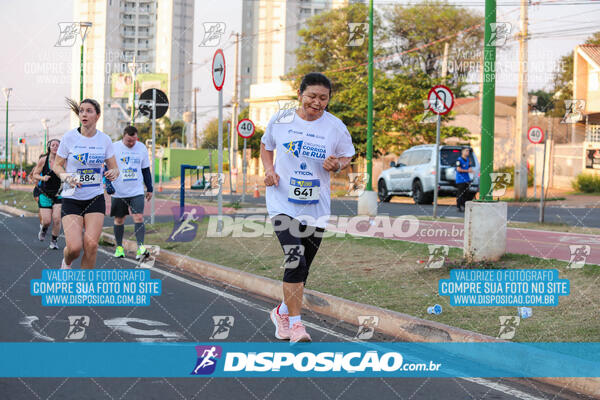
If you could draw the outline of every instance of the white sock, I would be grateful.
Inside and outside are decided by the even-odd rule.
[[[290,316],[289,319],[289,323],[290,327],[294,327],[292,326],[296,323],[300,323],[301,321],[301,316],[299,315],[295,316]]]
[[[284,314],[288,314],[289,312],[287,307],[285,303],[283,302],[279,305],[278,314],[280,315]]]

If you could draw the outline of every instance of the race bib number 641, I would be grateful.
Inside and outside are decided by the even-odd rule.
[[[313,204],[318,203],[319,199],[320,184],[320,180],[305,180],[293,178],[290,178],[289,190],[288,195],[288,201],[299,204]]]

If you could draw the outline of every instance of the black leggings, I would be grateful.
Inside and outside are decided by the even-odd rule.
[[[303,224],[299,221],[285,214],[279,214],[271,219],[273,225],[274,231],[278,238],[284,253],[284,262],[283,266],[285,269],[283,281],[290,283],[302,283],[306,284],[310,266],[319,248],[323,235],[324,229]]]

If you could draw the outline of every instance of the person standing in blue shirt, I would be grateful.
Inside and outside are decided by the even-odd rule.
[[[459,212],[464,212],[466,200],[468,195],[469,188],[471,180],[469,173],[472,173],[473,171],[470,165],[469,157],[470,153],[470,148],[463,148],[461,152],[461,156],[457,159],[456,164],[456,179],[455,181],[457,185],[457,207]]]

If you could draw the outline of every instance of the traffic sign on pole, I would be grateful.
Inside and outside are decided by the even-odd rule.
[[[543,142],[544,138],[544,134],[543,129],[537,126],[533,126],[528,130],[527,135],[527,137],[529,141],[533,144],[539,144]]]
[[[218,174],[220,180],[223,175],[223,134],[222,130],[223,126],[223,115],[222,111],[223,105],[223,94],[222,89],[224,84],[226,69],[224,55],[222,49],[217,49],[214,55],[211,71],[213,83],[218,93]],[[222,232],[223,228],[222,195],[222,184],[219,185],[218,200],[217,232]]]
[[[429,107],[432,112],[439,115],[444,115],[448,113],[453,108],[454,104],[454,96],[451,90],[447,87],[443,85],[435,85],[429,92],[428,97]]]
[[[436,182],[434,186],[433,213],[433,217],[437,218],[438,183],[440,175],[439,170],[439,149],[440,139],[441,119],[441,115],[444,115],[450,112],[454,105],[454,96],[451,90],[447,87],[443,85],[436,85],[429,90],[428,97],[429,109],[435,114],[437,114],[435,152],[436,156],[435,171],[435,176]]]
[[[243,119],[238,122],[237,129],[237,131],[239,136],[245,139],[248,139],[252,137],[255,132],[255,126],[253,122],[249,119]]]
[[[168,97],[162,90],[151,88],[146,90],[140,95],[139,102],[139,109],[140,113],[149,118],[153,119],[153,113],[154,91],[156,94],[156,113],[154,118],[159,118],[163,117],[166,113],[168,109],[169,105]]]
[[[255,126],[253,122],[249,119],[243,119],[238,122],[237,129],[238,135],[244,139],[243,144],[242,162],[243,182],[242,195],[241,200],[242,204],[245,200],[247,167],[246,164],[246,151],[247,139],[251,138],[255,132]]]
[[[139,101],[139,112],[152,120],[152,149],[151,153],[152,157],[152,179],[155,180],[156,166],[156,119],[165,115],[169,106],[168,98],[166,94],[160,90],[155,88],[146,89],[140,96]],[[154,224],[155,220],[155,195],[151,199],[151,224]]]
[[[212,71],[212,77],[213,83],[217,91],[221,91],[223,87],[225,78],[226,70],[224,54],[222,50],[218,49],[215,53],[213,59],[211,71]]]

